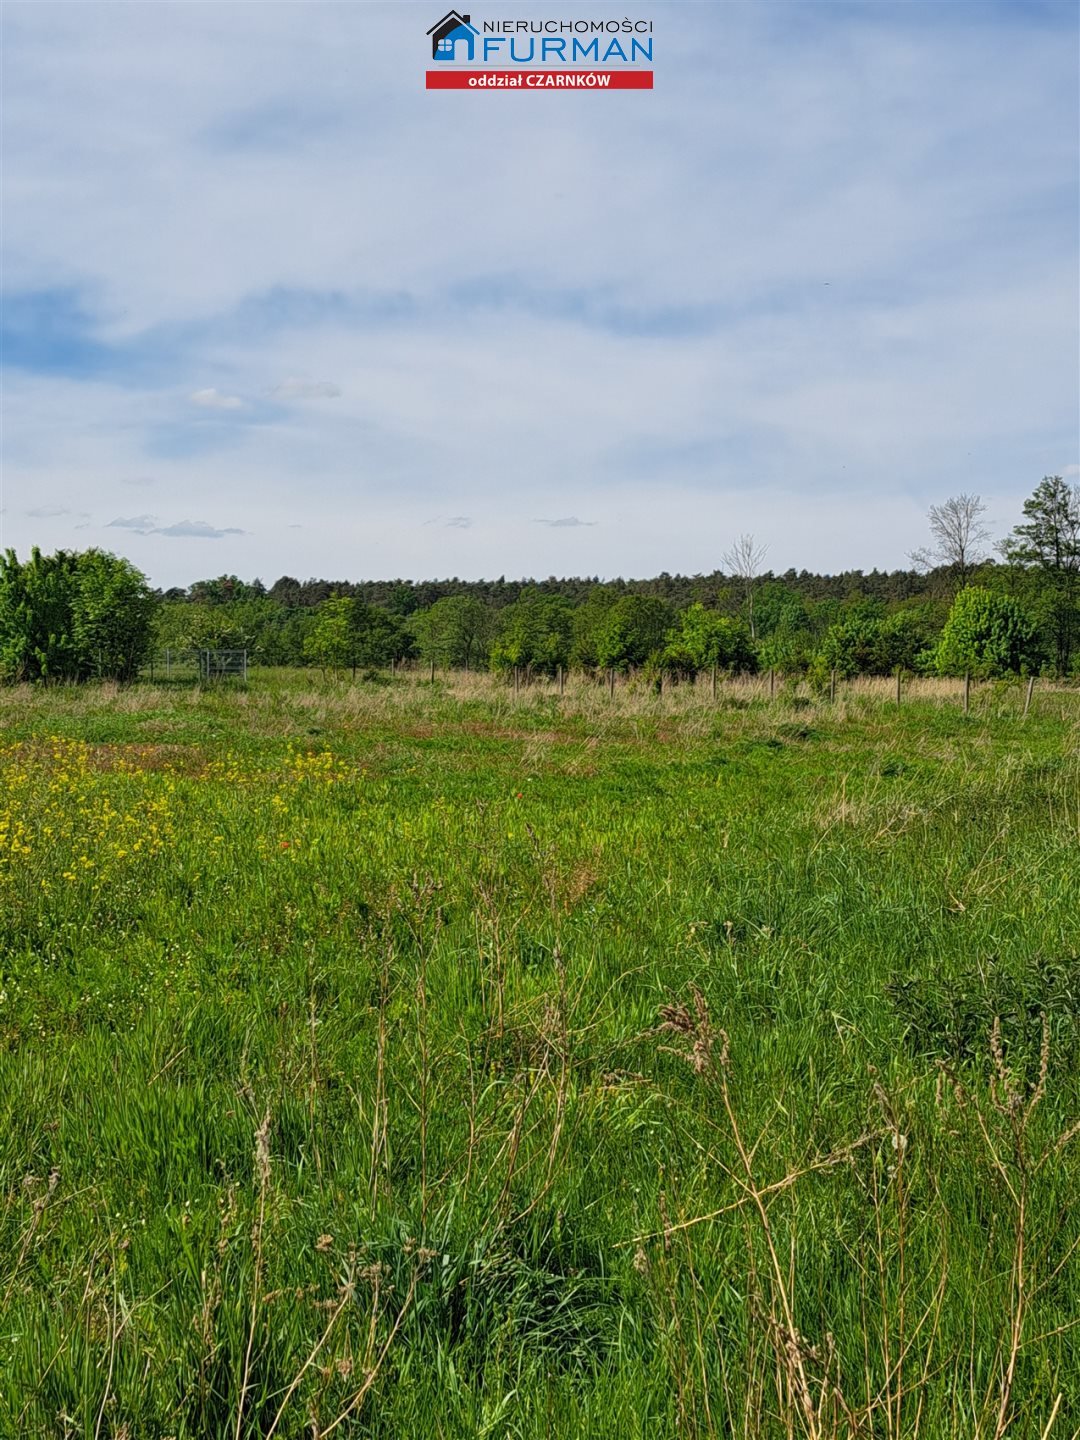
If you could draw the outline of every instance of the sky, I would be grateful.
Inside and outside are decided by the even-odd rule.
[[[600,93],[424,91],[427,33],[443,6],[411,3],[3,3],[1,543],[17,550],[101,547],[127,556],[163,588],[222,573],[347,579],[706,573],[741,533],[753,533],[773,569],[900,568],[927,539],[927,507],[963,491],[984,496],[994,535],[1006,535],[1044,474],[1080,475],[1080,263],[1077,4],[1034,0],[687,3],[474,5],[471,18],[652,18],[655,90]]]

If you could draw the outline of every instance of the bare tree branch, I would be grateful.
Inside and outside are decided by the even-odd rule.
[[[757,545],[752,534],[741,534],[738,539],[722,556],[722,561],[726,570],[743,581],[747,604],[749,624],[752,639],[756,637],[753,603],[754,581],[759,573],[768,548],[767,544]]]
[[[928,515],[933,542],[930,547],[912,552],[909,557],[918,568],[927,569],[942,566],[952,568],[961,589],[966,584],[973,570],[987,558],[986,545],[990,537],[989,527],[982,521],[988,507],[979,495],[963,493],[937,505],[931,506]]]

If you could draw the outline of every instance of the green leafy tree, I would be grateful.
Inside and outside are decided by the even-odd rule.
[[[1006,559],[1015,565],[1036,570],[1042,578],[1044,594],[1039,608],[1045,614],[1052,641],[1056,666],[1060,674],[1067,673],[1080,630],[1080,484],[1069,485],[1060,475],[1045,476],[1024,505],[1025,522],[1017,526],[1001,547]]]
[[[624,592],[616,585],[604,585],[596,583],[591,586],[575,609],[573,614],[570,664],[592,672],[599,664],[597,642],[601,631],[612,608]]]
[[[888,673],[888,666],[882,667],[881,620],[865,614],[852,615],[829,627],[822,640],[818,654],[818,668],[825,672],[832,671],[843,677]]]
[[[666,602],[656,597],[631,594],[623,596],[612,605],[602,620],[595,638],[596,660],[601,668],[623,671],[658,660],[662,654],[673,619],[671,608]]]
[[[112,678],[122,682],[134,679],[149,656],[153,644],[155,612],[159,603],[142,572],[125,559],[93,548],[79,555],[76,568],[76,583],[72,603],[72,633],[82,673],[95,678]]]
[[[503,671],[522,666],[526,671],[554,675],[559,667],[568,665],[573,635],[573,608],[563,597],[545,595],[535,592],[524,592],[521,598],[503,612],[503,627],[491,651],[492,668]]]
[[[934,669],[935,651],[942,625],[942,618],[934,604],[921,604],[895,610],[880,621],[879,673],[892,673],[897,669],[918,673],[928,673]]]
[[[319,606],[305,642],[305,650],[309,659],[326,670],[342,670],[350,668],[355,672],[359,646],[356,622],[356,603],[351,597],[332,596]]]
[[[817,615],[817,607],[782,581],[768,581],[759,588],[755,606],[757,617],[757,660],[759,668],[769,669],[791,674],[803,672],[809,665],[818,642],[815,626],[823,630],[827,625],[826,617]]]
[[[381,608],[368,605],[354,597],[334,595],[322,602],[308,628],[303,643],[306,658],[326,670],[351,669],[354,676],[358,667],[375,670],[408,651],[408,641],[400,622]]]
[[[158,602],[144,576],[126,560],[102,551],[64,552],[44,557],[36,546],[24,565],[11,550],[0,561],[0,674],[11,680],[78,681],[93,678],[133,679],[148,654],[152,643],[154,614]]]
[[[9,681],[74,680],[81,678],[72,624],[72,605],[76,588],[77,554],[63,551],[46,557],[34,546],[28,562],[20,562],[14,550],[8,550],[0,560],[0,674]]]
[[[817,641],[813,632],[809,627],[801,627],[784,620],[765,637],[758,642],[756,653],[758,668],[794,675],[805,671],[811,662]]]
[[[423,658],[445,667],[462,666],[468,668],[487,663],[495,622],[492,610],[480,601],[464,594],[441,598],[426,610],[415,612],[409,620],[419,653]]]
[[[713,667],[729,672],[756,670],[757,662],[748,630],[740,621],[708,609],[702,603],[695,603],[682,612],[664,647],[663,662],[665,668],[692,675]]]
[[[969,586],[960,592],[953,604],[941,636],[936,655],[936,667],[939,673],[956,675],[966,673],[982,678],[1032,672],[1037,668],[1039,657],[1036,626],[1015,599],[980,586]]]
[[[262,657],[266,664],[303,666],[309,663],[307,641],[316,621],[316,612],[309,609],[285,611],[280,628],[269,638]]]
[[[810,629],[811,623],[809,610],[805,599],[782,581],[772,580],[764,583],[759,587],[755,599],[756,631],[758,640],[765,639],[779,629],[795,632]]]
[[[889,675],[899,669],[921,673],[933,668],[936,627],[933,611],[926,607],[898,610],[888,615],[881,614],[879,606],[860,603],[846,618],[830,626],[823,637],[812,667],[819,680],[832,670],[844,677],[859,675]]]
[[[400,619],[380,607],[355,601],[354,624],[356,635],[356,659],[358,664],[370,669],[376,669],[385,666],[409,653],[411,642]]]

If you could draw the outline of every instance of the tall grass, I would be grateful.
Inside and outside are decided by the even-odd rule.
[[[510,690],[487,677],[403,678],[384,686],[285,675],[256,677],[248,687],[0,692],[0,1435],[111,1437],[427,1436],[1068,1437],[1080,1426],[1080,759],[1080,697],[1038,689],[1027,717],[1016,689],[979,687],[965,716],[956,691],[852,687],[832,701],[748,682],[664,691],[571,684]]]

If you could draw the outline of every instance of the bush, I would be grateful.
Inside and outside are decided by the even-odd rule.
[[[933,617],[923,608],[911,608],[880,617],[861,612],[831,626],[824,635],[815,662],[815,672],[819,678],[833,670],[843,678],[859,675],[889,675],[899,669],[921,673],[933,667]]]

